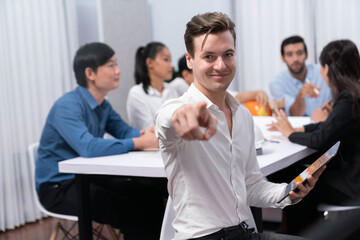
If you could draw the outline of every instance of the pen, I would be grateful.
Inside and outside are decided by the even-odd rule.
[[[320,94],[319,90],[315,88],[313,88],[314,93],[318,95]],[[308,83],[310,83],[310,81],[306,78],[305,82]]]
[[[273,143],[280,143],[280,141],[274,140],[270,140],[265,138],[265,141]]]

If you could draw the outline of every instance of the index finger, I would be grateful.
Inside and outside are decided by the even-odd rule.
[[[217,120],[214,116],[210,115],[207,125],[206,132],[205,130],[204,136],[204,140],[208,140],[209,139],[216,133],[217,127]]]
[[[205,102],[200,102],[196,104],[196,108],[198,113],[197,113],[198,115],[197,116],[199,120],[199,125],[202,126],[208,121],[209,114],[210,114],[207,109],[207,103]]]

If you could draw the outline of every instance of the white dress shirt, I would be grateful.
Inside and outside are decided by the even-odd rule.
[[[248,111],[231,95],[227,93],[226,100],[231,109],[233,125],[231,138],[224,113],[192,84],[182,97],[167,101],[156,114],[156,133],[160,140],[160,147],[168,180],[168,191],[173,200],[173,204],[176,216],[173,225],[176,232],[175,239],[186,239],[204,236],[215,232],[225,227],[233,226],[249,219],[248,206],[265,207],[284,207],[290,204],[289,197],[279,204],[275,203],[283,196],[286,184],[276,184],[266,181],[260,171],[256,156],[254,141],[253,119]],[[175,110],[184,104],[195,103],[200,101],[207,101],[207,109],[218,119],[217,131],[215,135],[211,137],[209,141],[190,141],[182,139],[178,136],[171,124],[171,118]]]
[[[169,99],[181,96],[167,83],[165,81],[163,85],[164,87],[162,94],[150,85],[148,89],[148,95],[144,90],[142,84],[135,85],[130,89],[127,100],[127,107],[128,121],[131,126],[140,129],[145,130],[149,127],[155,125],[154,116],[156,112],[165,101]]]

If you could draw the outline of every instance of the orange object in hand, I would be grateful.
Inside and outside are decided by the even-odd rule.
[[[263,106],[259,104],[254,100],[250,100],[250,101],[245,102],[244,106],[249,110],[252,116],[271,116],[271,111],[269,107],[268,106],[265,110],[264,106]]]

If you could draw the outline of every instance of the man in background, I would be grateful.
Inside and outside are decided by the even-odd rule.
[[[105,98],[109,92],[119,86],[120,73],[113,49],[102,43],[90,43],[81,47],[76,53],[73,65],[78,87],[67,93],[57,100],[51,109],[42,132],[36,165],[36,185],[39,198],[43,206],[49,211],[62,214],[77,215],[77,206],[76,191],[74,175],[70,174],[59,173],[58,163],[64,160],[81,156],[87,158],[126,153],[133,150],[141,150],[158,147],[158,141],[155,136],[153,127],[145,131],[130,127],[112,108],[110,104]],[[159,239],[162,220],[164,209],[163,198],[166,193],[166,179],[152,182],[141,179],[110,176],[94,176],[89,179],[90,183],[90,194],[91,216],[93,220],[103,224],[109,224],[121,230],[127,240]],[[103,138],[105,132],[110,134],[115,138],[109,139]]]
[[[270,89],[273,100],[277,100],[284,99],[284,103],[285,113],[289,116],[311,116],[316,108],[322,108],[323,104],[331,100],[331,93],[329,88],[321,76],[320,71],[320,66],[316,64],[311,64],[305,65],[305,62],[308,56],[307,48],[303,39],[299,36],[292,36],[283,40],[281,47],[281,59],[287,66],[289,69],[278,74],[270,83]]]

